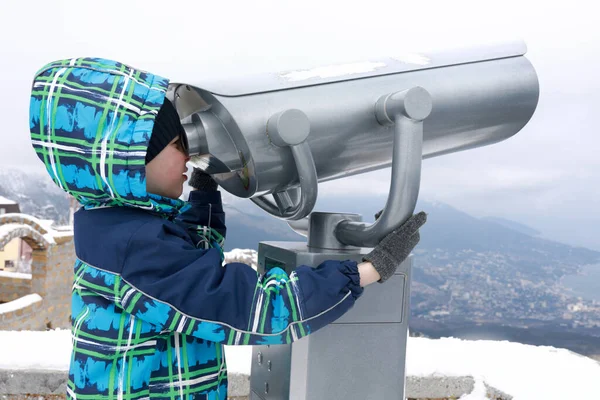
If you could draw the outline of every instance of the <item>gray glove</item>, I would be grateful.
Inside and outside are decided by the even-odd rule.
[[[383,238],[379,244],[369,253],[363,257],[363,261],[368,261],[372,263],[374,267],[380,275],[380,282],[384,282],[392,276],[398,267],[409,255],[420,240],[419,228],[426,222],[427,216],[423,211],[410,218],[401,226]]]
[[[212,191],[217,191],[218,185],[209,174],[206,173],[199,168],[194,168],[191,177],[189,181],[189,185],[196,190],[205,191],[209,192]]]

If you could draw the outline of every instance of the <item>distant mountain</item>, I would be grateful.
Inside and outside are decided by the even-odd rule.
[[[499,217],[483,217],[482,220],[496,223],[516,231],[532,236],[536,236],[541,234],[541,232],[534,229],[526,225],[507,219]]]
[[[448,251],[470,250],[475,252],[486,251],[495,251],[513,254],[518,253],[520,257],[528,257],[532,262],[539,263],[548,260],[564,259],[576,263],[583,263],[594,262],[600,253],[592,250],[574,247],[535,237],[525,233],[520,229],[516,230],[499,223],[473,217],[448,205],[428,207],[428,203],[422,201],[422,208],[428,212],[428,222],[422,229],[421,247],[429,250],[442,249]]]
[[[27,172],[27,173],[17,169],[0,168],[0,195],[18,203],[22,212],[35,216],[42,219],[51,219],[60,224],[64,224],[68,223],[69,210],[69,201],[66,193],[56,186],[47,174]]]
[[[226,251],[237,248],[244,249],[258,249],[259,242],[264,241],[301,241],[306,239],[302,236],[297,234],[290,228],[286,222],[266,215],[255,215],[241,211],[236,206],[225,203],[224,208],[226,214],[227,236],[225,247]]]

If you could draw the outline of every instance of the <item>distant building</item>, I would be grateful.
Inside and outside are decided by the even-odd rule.
[[[20,238],[14,238],[3,247],[5,248],[0,248],[0,270],[24,272],[30,272],[32,249],[25,241]],[[20,213],[20,207],[17,203],[4,197],[0,196],[0,215],[12,213]]]
[[[1,214],[10,213],[20,213],[20,209],[18,203],[15,202],[4,197],[0,196],[0,216]]]

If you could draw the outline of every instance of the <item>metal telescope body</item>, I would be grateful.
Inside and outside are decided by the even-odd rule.
[[[290,272],[300,265],[316,265],[328,259],[354,259],[358,261],[387,234],[399,226],[413,213],[419,190],[422,159],[492,144],[508,138],[520,131],[532,117],[538,102],[539,88],[536,72],[524,55],[527,49],[522,41],[433,54],[406,54],[393,58],[248,77],[240,81],[171,83],[168,95],[178,110],[188,137],[193,164],[211,173],[222,188],[239,197],[248,198],[273,216],[287,220],[292,228],[309,237],[307,242],[261,242],[258,255],[259,273],[277,266]],[[352,310],[332,324],[291,345],[254,346],[251,383],[252,399],[337,399],[404,398],[405,357],[408,326],[411,268],[412,261],[409,257],[385,285],[370,285]],[[318,183],[392,166],[389,198],[382,214],[374,224],[363,223],[360,215],[312,212],[318,195]]]

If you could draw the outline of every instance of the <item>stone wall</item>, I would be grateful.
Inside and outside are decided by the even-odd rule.
[[[0,303],[5,303],[19,298],[32,293],[31,290],[31,274],[4,274],[0,276]]]
[[[0,280],[0,302],[13,301],[28,294],[38,294],[42,300],[18,309],[6,312],[0,314],[0,330],[43,330],[49,328],[70,328],[70,297],[72,284],[73,266],[75,258],[72,231],[54,235],[33,217],[21,214],[5,214],[0,217],[0,244],[16,237],[20,237],[32,248],[31,279],[4,277]]]
[[[0,313],[0,330],[42,330],[46,329],[46,314],[44,308],[44,301],[41,300],[10,312],[4,313]]]
[[[70,317],[71,291],[73,279],[73,266],[75,259],[74,247],[72,237],[60,243],[59,241],[44,252],[40,251],[34,251],[32,259],[32,292],[38,294],[43,298],[45,319],[45,324],[47,328],[70,328]]]

